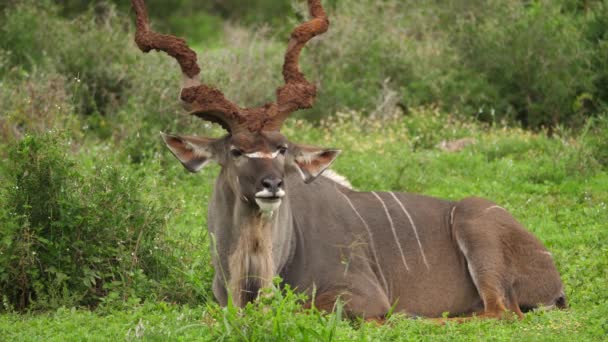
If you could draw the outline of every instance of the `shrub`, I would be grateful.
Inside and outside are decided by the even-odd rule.
[[[311,42],[304,53],[303,64],[305,70],[310,69],[309,78],[319,83],[320,90],[316,104],[309,114],[313,118],[320,118],[330,115],[339,109],[351,108],[371,112],[387,100],[386,96],[391,90],[399,92],[398,101],[406,98],[417,104],[423,103],[429,99],[428,89],[433,88],[433,84],[428,83],[423,86],[421,74],[415,65],[422,64],[427,66],[437,61],[433,56],[432,46],[436,42],[429,40],[421,42],[413,38],[415,34],[409,30],[414,27],[410,21],[418,15],[418,11],[406,11],[404,4],[394,1],[379,2],[369,1],[339,2],[334,12],[330,13],[331,21],[330,30],[315,42]],[[412,96],[411,90],[417,94]]]
[[[474,95],[464,101],[477,107],[494,110],[498,118],[505,117],[511,120],[515,119],[532,128],[543,126],[552,127],[560,123],[582,124],[579,113],[574,107],[577,98],[594,92],[591,64],[591,53],[578,27],[579,22],[569,15],[563,14],[560,5],[554,2],[538,1],[525,5],[520,2],[488,1],[484,6],[493,13],[489,16],[477,15],[472,11],[462,13],[455,41],[465,67],[477,73],[484,82],[482,90],[487,99]]]
[[[2,18],[3,22],[0,26],[3,38],[0,42],[0,49],[7,51],[12,68],[22,69],[27,72],[42,68],[47,71],[60,73],[68,79],[78,80],[81,84],[76,90],[74,99],[81,113],[88,114],[112,112],[120,103],[132,77],[130,67],[134,62],[134,50],[130,41],[126,39],[125,20],[116,14],[113,6],[102,7],[103,10],[91,10],[73,20],[67,20],[59,17],[57,8],[47,2],[35,3],[25,1],[6,9]]]
[[[145,297],[151,295],[154,283],[167,275],[166,262],[162,261],[164,224],[162,211],[150,205],[139,196],[138,181],[123,170],[106,164],[102,159],[92,166],[92,172],[84,172],[85,168],[75,163],[66,153],[70,148],[69,141],[57,138],[53,133],[40,136],[27,136],[19,143],[12,145],[6,164],[0,194],[0,291],[8,302],[18,309],[81,305],[96,305],[108,292],[113,291],[123,299],[133,296]]]
[[[583,27],[585,37],[591,46],[593,53],[592,65],[593,71],[593,80],[595,85],[596,93],[592,99],[595,109],[599,108],[600,112],[604,108],[608,108],[608,1],[605,0],[596,2],[590,9]]]
[[[489,121],[522,122],[529,127],[581,124],[585,118],[601,112],[608,102],[608,72],[605,16],[608,6],[605,1],[594,1],[586,12],[571,0],[526,2],[516,1],[452,1],[445,3],[388,0],[380,1],[363,0],[355,2],[326,2],[332,25],[329,32],[310,42],[303,52],[301,65],[308,78],[317,84],[319,90],[315,108],[299,113],[307,118],[320,119],[344,109],[352,109],[364,115],[382,116],[395,114],[397,107],[406,112],[418,106],[438,106],[443,110]],[[22,0],[6,7],[0,22],[0,74],[24,76],[12,84],[19,86],[42,75],[62,75],[67,100],[75,113],[87,115],[83,124],[103,139],[114,138],[116,142],[126,142],[125,149],[133,161],[140,161],[157,151],[157,130],[207,130],[208,126],[183,114],[178,102],[179,72],[174,60],[161,53],[142,54],[132,43],[133,27],[127,4],[120,4],[118,13],[112,4],[101,2],[70,20],[60,15],[72,6],[83,6],[79,1],[67,1],[64,9],[47,1]],[[218,17],[208,16],[218,9],[185,1],[172,5],[155,1],[148,6],[159,14],[167,12],[165,18],[151,19],[160,32],[185,31],[192,46],[203,45],[199,55],[203,80],[222,89],[230,99],[242,106],[255,106],[274,100],[274,91],[282,82],[280,72],[289,31],[307,16],[304,2],[294,6],[296,14],[290,17],[281,4],[274,16],[285,20],[275,25],[274,36],[267,28],[245,29],[229,22],[220,33]],[[266,8],[266,0],[250,4],[256,8]],[[182,7],[192,11],[188,16],[180,17]],[[6,131],[6,120],[0,117],[0,130]],[[2,91],[13,96],[14,90]]]
[[[41,13],[33,1],[13,7],[6,7],[0,17],[2,20],[0,27],[0,49],[7,51],[7,56],[11,66],[22,65],[27,65],[29,70],[30,68],[43,60],[44,52],[42,45],[45,42],[49,42],[48,19],[39,16]],[[48,18],[54,18],[56,14],[52,7],[48,7]]]
[[[0,39],[0,71],[4,71],[4,77],[0,83],[0,135],[8,139],[56,128],[68,131],[76,138],[81,137],[81,132],[90,132],[102,139],[115,138],[118,143],[126,139],[136,139],[139,133],[156,135],[158,130],[178,126],[183,122],[189,125],[192,121],[176,114],[183,113],[177,100],[179,88],[179,73],[174,61],[163,55],[153,53],[144,56],[133,44],[130,20],[116,13],[112,6],[100,5],[71,20],[59,17],[56,7],[45,2],[35,4],[23,1],[6,9],[4,15],[6,22],[0,22],[0,29],[5,39]],[[137,146],[138,154],[147,154],[150,145]],[[31,29],[30,21],[37,25]],[[151,138],[144,141],[156,141]]]
[[[148,10],[154,21],[175,33],[183,35],[194,30],[190,27],[186,27],[179,23],[179,18],[183,18],[185,23],[192,18],[196,20],[197,15],[192,14],[205,12],[219,19],[220,15],[224,19],[243,21],[249,24],[256,24],[270,22],[280,25],[283,19],[290,10],[290,1],[260,0],[231,0],[213,1],[179,0],[169,2],[161,0],[147,0]],[[86,11],[90,6],[89,1],[75,0],[55,0],[62,8],[62,13],[67,16],[74,16]],[[130,8],[130,1],[106,0],[116,6],[122,11],[127,12]],[[202,22],[205,27],[209,23]]]
[[[74,86],[78,86],[78,82],[69,82],[64,76],[54,73],[48,73],[36,70],[29,74],[21,75],[14,75],[17,73],[9,73],[0,83],[0,137],[4,141],[11,141],[22,137],[27,134],[35,134],[44,133],[50,130],[57,129],[69,130],[74,137],[80,137],[80,122],[74,114],[73,98],[70,91]]]
[[[331,30],[304,52],[304,67],[312,70],[310,78],[319,82],[321,88],[317,106],[309,113],[316,119],[343,107],[376,113],[389,99],[386,94],[397,93],[397,100],[392,102],[406,109],[421,105],[438,104],[445,110],[494,122],[504,120],[536,129],[542,126],[554,127],[561,123],[580,127],[587,116],[596,114],[605,100],[606,58],[604,21],[606,10],[605,2],[595,2],[586,14],[562,1],[540,1],[523,3],[519,1],[452,1],[448,3],[421,3],[413,1],[355,2],[341,2],[331,14]]]

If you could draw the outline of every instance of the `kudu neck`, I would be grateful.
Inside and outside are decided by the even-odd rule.
[[[293,254],[294,241],[294,225],[289,200],[286,195],[279,208],[272,212],[261,212],[256,203],[249,200],[234,191],[230,185],[225,181],[218,179],[214,192],[214,207],[222,211],[227,219],[230,227],[221,227],[230,231],[228,239],[229,249],[233,251],[243,238],[252,241],[251,246],[265,245],[269,246],[270,257],[273,261],[274,275],[278,275]]]

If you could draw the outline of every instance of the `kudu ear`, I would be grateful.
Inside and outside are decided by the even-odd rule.
[[[179,161],[183,164],[185,168],[194,173],[199,171],[210,161],[214,158],[214,155],[211,144],[217,140],[215,139],[204,138],[191,136],[183,136],[171,135],[160,132],[162,137],[167,146]]]
[[[295,145],[295,155],[294,157],[295,163],[305,183],[309,183],[313,181],[327,169],[333,162],[341,152],[341,150],[320,148],[311,146]]]

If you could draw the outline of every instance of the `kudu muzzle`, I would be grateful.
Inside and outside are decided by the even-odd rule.
[[[260,182],[261,190],[256,192],[255,197],[256,204],[257,204],[262,212],[273,212],[279,208],[283,197],[285,196],[285,192],[283,188],[283,178],[273,175],[263,176]]]

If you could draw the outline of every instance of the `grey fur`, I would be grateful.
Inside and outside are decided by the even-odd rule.
[[[491,278],[496,284],[488,285],[515,292],[521,306],[552,305],[563,293],[561,281],[551,258],[538,256],[546,250],[536,238],[526,231],[505,211],[486,211],[496,204],[486,200],[474,198],[452,202],[419,195],[402,193],[376,193],[393,219],[397,237],[408,262],[409,272],[405,269],[383,205],[372,193],[356,192],[321,176],[312,184],[305,184],[299,176],[291,174],[286,177],[286,198],[272,221],[272,256],[276,274],[293,287],[310,295],[315,287],[317,298],[341,298],[347,302],[346,309],[352,314],[367,317],[383,317],[396,302],[396,310],[416,316],[439,317],[444,311],[454,315],[484,312],[484,300],[480,282]],[[229,270],[228,257],[233,251],[244,218],[257,214],[236,200],[220,174],[209,209],[209,229],[216,236],[218,253],[213,256],[215,268],[214,292],[221,305],[227,304],[226,283],[220,270]],[[395,198],[405,207],[418,227],[417,238],[409,220]],[[420,245],[425,248],[428,268],[421,254]],[[355,215],[349,202],[354,206],[361,216]],[[507,300],[510,295],[505,292],[502,296]]]

